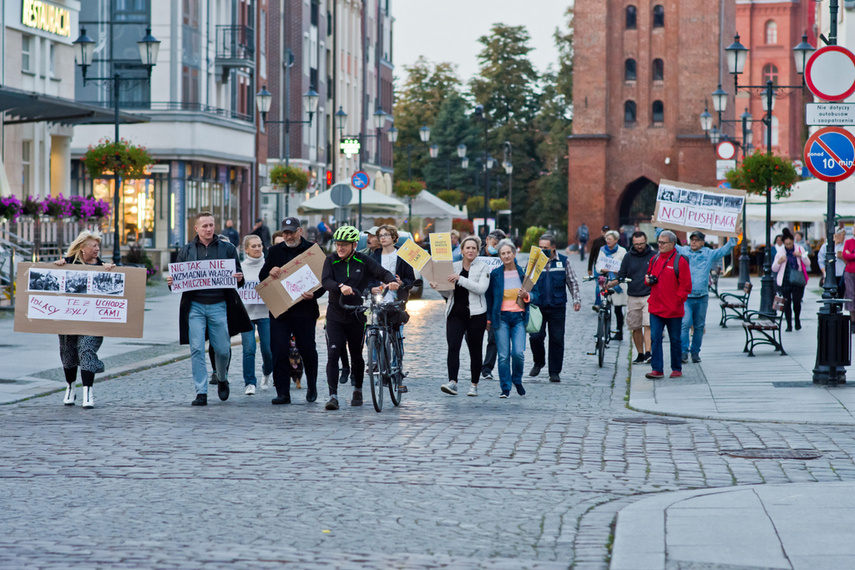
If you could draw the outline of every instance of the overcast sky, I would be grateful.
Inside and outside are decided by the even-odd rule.
[[[421,54],[433,62],[451,62],[457,64],[458,75],[465,82],[478,71],[477,55],[483,47],[476,41],[480,37],[488,34],[492,24],[500,22],[509,25],[522,25],[526,27],[531,37],[530,45],[533,49],[529,56],[540,73],[551,63],[557,66],[557,53],[552,36],[556,27],[565,23],[564,12],[573,0],[393,0],[392,7],[394,22],[393,56],[396,76],[400,79],[398,86],[402,84],[406,76],[402,66],[414,63]]]

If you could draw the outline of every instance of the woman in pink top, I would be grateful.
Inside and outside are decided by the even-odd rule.
[[[842,257],[846,264],[844,274],[845,290],[849,299],[855,299],[855,239],[849,238],[844,243]],[[845,303],[845,309],[849,311],[850,315],[850,332],[855,332],[855,301],[851,300]]]
[[[777,284],[785,301],[784,312],[787,323],[786,333],[792,331],[792,318],[795,317],[795,330],[801,330],[800,318],[801,306],[804,291],[808,280],[807,269],[809,262],[808,254],[801,246],[795,245],[793,233],[787,228],[783,228],[783,247],[777,250],[775,260],[772,266],[772,271],[777,273]]]

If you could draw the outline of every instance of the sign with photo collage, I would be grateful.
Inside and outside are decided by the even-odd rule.
[[[654,216],[651,222],[656,226],[679,231],[691,232],[698,229],[708,234],[737,238],[741,230],[742,211],[746,193],[742,190],[721,188],[712,188],[665,180],[661,180],[658,189]]]

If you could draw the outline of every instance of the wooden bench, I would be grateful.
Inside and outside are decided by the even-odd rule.
[[[719,295],[721,302],[720,304],[722,315],[720,322],[720,326],[727,328],[726,324],[728,320],[744,320],[752,288],[752,284],[748,282],[744,286],[742,295],[731,293],[723,293]]]
[[[774,346],[783,356],[787,355],[782,345],[782,325],[784,300],[781,296],[776,296],[773,303],[774,317],[770,318],[756,311],[745,311],[745,318],[742,324],[746,337],[746,342],[743,352],[748,352],[748,356],[754,357],[754,347],[764,344]]]

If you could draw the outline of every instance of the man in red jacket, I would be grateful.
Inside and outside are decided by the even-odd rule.
[[[659,379],[664,377],[664,366],[662,345],[664,329],[668,327],[671,361],[671,378],[682,377],[681,342],[681,330],[684,313],[684,304],[692,289],[691,275],[689,263],[676,249],[677,237],[673,232],[666,230],[658,235],[658,245],[659,253],[651,259],[645,281],[651,288],[651,293],[648,301],[652,350],[652,371],[645,375],[650,379]]]

